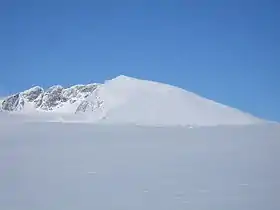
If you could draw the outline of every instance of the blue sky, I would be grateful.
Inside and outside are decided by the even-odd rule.
[[[56,84],[61,84],[67,86],[78,83],[101,82],[121,74],[144,79],[154,80],[178,86],[203,96],[267,119],[280,121],[280,4],[277,0],[193,1],[189,0],[181,1],[174,0],[166,1],[144,0],[126,1],[122,0],[86,1],[43,1],[33,0],[19,1],[12,0],[0,2],[0,94],[4,95],[20,91],[34,85],[39,85],[46,87]]]

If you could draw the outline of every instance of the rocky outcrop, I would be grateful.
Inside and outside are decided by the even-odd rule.
[[[0,105],[0,110],[12,112],[13,111],[19,111],[24,110],[27,104],[31,107],[38,110],[47,111],[52,111],[56,109],[62,108],[65,104],[69,104],[80,103],[95,91],[98,85],[99,84],[89,84],[87,85],[77,85],[67,88],[63,88],[62,86],[58,85],[53,86],[45,90],[41,87],[37,86],[31,88],[25,91],[10,96],[3,99]]]
[[[99,91],[97,87],[96,90],[92,93],[90,97],[94,99],[95,100],[83,100],[77,108],[75,113],[78,113],[90,111],[94,111],[94,110],[102,108],[103,102],[100,98],[99,93]]]
[[[58,86],[54,86],[45,91],[45,92],[42,98],[42,102],[40,108],[47,111],[53,110],[56,107],[60,105],[62,105],[62,103],[67,101],[67,98],[64,98],[62,94],[63,88],[62,86],[56,85]]]
[[[44,92],[43,88],[42,88],[38,86],[34,86],[36,87],[30,88],[30,89],[25,91],[19,94],[28,102],[33,102],[37,100],[38,102],[38,97],[44,93]]]
[[[23,98],[21,98],[19,93],[14,95],[13,95],[3,100],[1,105],[1,109],[5,111],[17,111],[21,110],[24,105],[24,100],[21,99]]]

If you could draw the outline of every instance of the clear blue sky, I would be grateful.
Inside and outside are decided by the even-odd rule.
[[[54,84],[70,85],[78,83],[101,82],[121,74],[144,79],[154,80],[178,86],[203,96],[267,119],[280,121],[280,3],[276,0],[226,0],[214,1],[186,0],[182,1],[172,0],[168,1],[160,0],[109,0],[100,1],[24,0],[5,0],[0,2],[0,94],[3,95],[23,90],[33,85],[50,86]]]

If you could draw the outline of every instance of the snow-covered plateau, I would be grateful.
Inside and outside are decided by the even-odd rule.
[[[196,210],[280,210],[280,128],[278,124],[267,123],[263,124],[190,128],[182,127],[156,127],[146,126],[48,122],[28,122],[20,120],[22,116],[11,118],[0,113],[0,210],[7,210],[117,210],[183,210],[187,209]]]
[[[184,126],[242,125],[263,123],[263,120],[241,111],[213,101],[177,87],[157,82],[137,79],[121,75],[113,79],[107,81],[103,84],[98,84],[76,85],[68,88],[64,88],[60,85],[56,85],[45,90],[38,86],[33,87],[30,89],[5,98],[1,103],[0,110],[7,112],[15,117],[18,115],[28,116],[28,120],[54,121],[75,122],[105,123],[114,124],[126,124],[160,126],[175,126],[179,125]]]

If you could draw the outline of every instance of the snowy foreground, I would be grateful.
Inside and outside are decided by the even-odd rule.
[[[220,127],[188,129],[183,127],[173,128],[154,128],[131,126],[117,126],[82,124],[45,123],[1,122],[0,129],[0,210],[155,210],[276,210],[280,210],[280,126],[275,124],[264,125]]]

